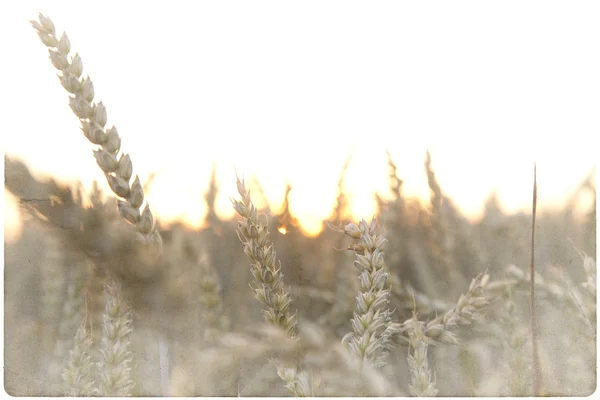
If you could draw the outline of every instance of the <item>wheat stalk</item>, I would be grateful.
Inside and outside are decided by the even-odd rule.
[[[51,20],[40,13],[38,21],[30,21],[37,32],[43,44],[48,48],[51,62],[59,72],[58,76],[63,87],[70,93],[69,100],[70,107],[81,123],[81,129],[88,140],[92,143],[101,146],[93,152],[98,165],[104,173],[111,189],[118,197],[118,206],[121,216],[136,227],[136,236],[137,240],[153,249],[160,250],[162,244],[162,240],[154,224],[153,216],[147,203],[142,212],[139,211],[144,201],[143,189],[138,176],[130,183],[133,171],[132,161],[129,155],[124,153],[119,154],[121,147],[121,139],[115,126],[107,129],[107,113],[106,108],[102,102],[94,103],[94,85],[89,77],[82,77],[83,67],[80,56],[76,53],[70,58],[69,54],[71,49],[70,42],[65,32],[57,39],[54,25]]]
[[[413,328],[413,324],[417,323],[422,325],[423,334],[434,343],[453,344],[458,344],[458,340],[453,330],[460,325],[468,325],[475,321],[479,315],[490,303],[488,298],[483,294],[483,290],[486,286],[489,280],[489,274],[482,273],[472,280],[467,293],[461,295],[457,303],[443,315],[438,317],[426,323],[413,318],[406,321],[402,324],[398,338],[406,343],[410,343],[410,338],[409,334]]]
[[[535,247],[535,230],[537,199],[537,187],[536,164],[534,163],[533,199],[532,204],[531,256],[530,265],[530,302],[531,324],[532,359],[533,369],[533,396],[541,396],[542,374],[540,364],[538,345],[538,338],[539,336],[537,320],[537,311],[535,305],[535,265],[534,261]]]
[[[400,306],[405,309],[411,309],[415,308],[415,304],[420,313],[429,315],[435,313],[444,313],[451,309],[454,305],[447,303],[447,302],[437,298],[432,298],[424,293],[417,290],[407,281],[403,281],[395,275],[390,274],[389,279],[390,279],[392,296],[396,298]]]

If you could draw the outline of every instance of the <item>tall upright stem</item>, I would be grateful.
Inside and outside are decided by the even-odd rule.
[[[530,279],[530,301],[531,323],[531,328],[533,352],[532,351],[533,363],[533,384],[534,396],[541,396],[541,380],[542,380],[539,362],[538,346],[537,337],[538,337],[536,311],[535,306],[535,270],[534,257],[535,243],[534,245],[535,233],[536,210],[537,202],[537,188],[536,165],[534,162],[534,179],[533,192],[532,215],[531,248]]]

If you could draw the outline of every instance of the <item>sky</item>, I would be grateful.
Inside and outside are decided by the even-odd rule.
[[[43,46],[28,21],[41,12],[52,19],[59,34],[65,31],[94,84],[97,101],[103,100],[108,112],[108,126],[116,125],[122,138],[122,150],[131,155],[135,172],[144,181],[152,172],[157,175],[146,197],[155,215],[165,223],[179,218],[200,227],[206,211],[203,198],[214,162],[220,189],[216,210],[224,219],[234,215],[228,197],[236,195],[235,174],[258,178],[274,210],[280,208],[287,181],[293,185],[289,206],[306,231],[316,233],[335,205],[337,182],[345,159],[352,153],[345,184],[355,220],[375,214],[374,192],[389,197],[386,149],[392,154],[407,195],[427,199],[428,188],[423,166],[428,148],[442,189],[472,219],[481,215],[485,199],[495,190],[505,212],[526,211],[531,207],[533,161],[537,161],[539,206],[543,209],[561,208],[596,164],[600,100],[600,4],[591,1],[497,2],[466,1],[448,2],[265,1],[249,2],[143,2],[19,1],[0,4],[0,30],[4,46],[0,72],[0,103],[4,132],[0,141],[1,151],[25,161],[38,177],[52,176],[66,183],[82,182],[88,189],[94,179],[108,187],[92,155],[93,145],[85,139]],[[14,198],[4,190],[4,211],[7,227],[19,225]]]

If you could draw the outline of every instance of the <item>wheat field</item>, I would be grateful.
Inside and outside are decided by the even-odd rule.
[[[182,224],[162,225],[154,216],[145,196],[147,178],[135,175],[135,160],[121,150],[121,136],[116,127],[107,125],[107,107],[95,95],[93,81],[85,74],[82,59],[49,18],[41,14],[32,23],[69,97],[65,97],[93,151],[90,163],[96,163],[107,178],[88,192],[79,187],[67,187],[50,177],[34,177],[23,160],[5,156],[5,188],[18,198],[23,214],[23,233],[17,242],[5,244],[5,390],[12,396],[441,396],[589,396],[596,390],[596,203],[580,217],[574,215],[575,202],[556,212],[504,213],[493,195],[487,200],[483,217],[474,223],[461,214],[434,173],[435,159],[428,153],[423,156],[423,177],[431,188],[427,203],[404,195],[402,173],[388,152],[390,197],[377,196],[377,217],[352,222],[344,186],[348,163],[340,168],[337,201],[324,230],[314,238],[303,233],[289,208],[290,185],[281,212],[255,206],[262,195],[259,182],[238,176],[236,193],[228,193],[237,218],[223,221],[215,212],[215,200],[219,189],[214,170],[204,199],[209,209],[203,229],[194,229]],[[594,170],[578,189],[580,194],[596,196]]]

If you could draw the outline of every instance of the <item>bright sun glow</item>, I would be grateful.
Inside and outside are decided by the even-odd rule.
[[[203,197],[215,161],[220,189],[215,206],[219,217],[233,217],[229,197],[236,196],[235,171],[259,182],[266,199],[254,188],[255,202],[279,209],[287,182],[291,182],[290,209],[306,233],[317,235],[335,205],[337,182],[346,157],[353,153],[344,184],[354,220],[371,218],[376,211],[374,192],[389,197],[386,150],[390,150],[407,195],[427,200],[429,191],[423,165],[427,148],[431,151],[434,169],[445,193],[472,219],[481,215],[486,197],[495,189],[506,212],[530,209],[533,159],[538,161],[539,206],[562,207],[595,164],[600,102],[600,68],[596,49],[600,30],[594,14],[580,12],[578,3],[546,4],[543,9],[523,2],[517,15],[505,4],[439,3],[435,14],[423,3],[401,3],[363,7],[343,2],[319,2],[319,14],[301,5],[238,3],[239,11],[233,14],[224,2],[192,2],[171,6],[122,2],[89,3],[74,1],[39,1],[11,2],[11,9],[0,12],[0,34],[7,39],[3,52],[20,56],[2,65],[0,106],[3,112],[3,151],[26,162],[38,176],[53,176],[70,182],[81,180],[86,188],[95,179],[107,186],[91,154],[94,147],[83,137],[46,51],[28,22],[40,11],[53,19],[59,33],[67,31],[73,49],[81,55],[85,73],[93,79],[97,101],[103,100],[108,112],[108,126],[116,124],[123,139],[122,149],[131,155],[135,171],[143,181],[154,172],[157,177],[145,195],[155,215],[164,223],[180,219],[196,227],[203,226],[206,210]],[[483,19],[470,18],[469,7],[481,8]],[[15,214],[4,210],[7,221]],[[150,35],[148,27],[161,27]]]
[[[4,238],[6,243],[13,243],[20,237],[22,230],[22,223],[18,206],[18,202],[14,195],[13,195],[5,189],[4,192],[4,205],[3,209],[4,223]]]

